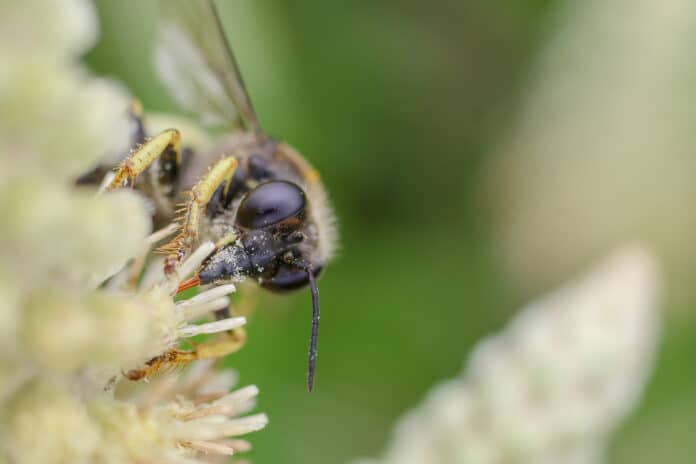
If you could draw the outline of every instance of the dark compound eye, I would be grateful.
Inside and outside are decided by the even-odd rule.
[[[306,270],[289,266],[284,264],[279,267],[277,272],[272,278],[263,280],[260,285],[265,289],[276,292],[283,292],[290,291],[304,287],[310,282]],[[313,272],[314,276],[318,277],[322,270],[322,267],[316,267]]]
[[[239,206],[236,217],[236,223],[240,226],[247,229],[259,229],[278,224],[290,228],[298,226],[304,218],[306,203],[306,199],[304,191],[294,183],[283,181],[271,181],[259,185],[254,189],[246,194]]]

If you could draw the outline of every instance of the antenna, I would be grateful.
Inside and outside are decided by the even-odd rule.
[[[306,266],[305,269],[308,275],[310,285],[313,310],[311,338],[309,352],[307,386],[309,392],[312,392],[314,384],[315,372],[316,368],[317,348],[320,314],[320,306],[318,286],[313,272],[311,266]]]

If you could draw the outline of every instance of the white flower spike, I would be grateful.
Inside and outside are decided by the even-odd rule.
[[[605,444],[612,433],[637,402],[652,368],[660,324],[658,297],[660,278],[655,260],[649,252],[637,245],[622,249],[607,259],[591,272],[561,289],[528,305],[502,332],[479,343],[461,377],[440,384],[431,391],[423,403],[400,420],[384,458],[380,462],[386,464],[439,464],[462,463],[493,464],[602,464]]]

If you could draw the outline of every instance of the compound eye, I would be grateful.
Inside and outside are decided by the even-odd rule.
[[[279,225],[289,228],[294,228],[300,225],[305,216],[306,198],[304,191],[294,183],[283,181],[270,181],[259,185],[244,196],[237,210],[236,223],[240,226],[247,229],[259,229],[274,225]]]
[[[286,265],[281,265],[276,273],[272,278],[263,280],[260,285],[264,288],[268,290],[281,293],[290,291],[304,287],[309,283],[309,278],[306,270]],[[322,270],[321,265],[313,269],[314,276],[318,277]]]

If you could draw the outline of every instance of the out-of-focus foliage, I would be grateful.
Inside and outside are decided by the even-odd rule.
[[[249,328],[249,345],[235,360],[245,378],[263,386],[262,409],[269,412],[272,422],[262,435],[252,438],[254,462],[340,463],[358,455],[377,455],[387,441],[391,425],[401,412],[416,404],[430,385],[457,372],[476,340],[505,324],[515,307],[578,269],[580,264],[613,243],[579,240],[613,230],[601,217],[590,224],[577,219],[570,229],[535,228],[532,191],[514,189],[558,178],[538,164],[514,167],[515,151],[502,171],[490,163],[513,138],[531,100],[546,89],[544,56],[563,53],[564,43],[555,41],[568,26],[586,18],[562,6],[586,3],[554,0],[440,2],[436,4],[415,1],[353,2],[242,0],[218,3],[260,119],[268,131],[295,144],[320,169],[336,205],[341,227],[342,251],[320,282],[323,310],[317,390],[310,396],[304,390],[305,351],[309,332],[308,294],[285,298],[263,297]],[[689,462],[696,451],[691,435],[696,423],[696,377],[689,368],[696,354],[696,320],[691,317],[694,291],[684,285],[678,313],[672,306],[656,371],[639,411],[620,432],[608,460],[616,463]],[[639,2],[644,7],[655,4],[654,29],[647,28],[635,17],[633,2],[615,0],[613,10],[596,14],[624,45],[639,56],[619,56],[601,62],[617,70],[606,89],[600,73],[595,80],[604,93],[587,95],[585,117],[602,129],[637,117],[632,82],[639,87],[641,69],[648,69],[655,105],[687,100],[691,88],[689,55],[683,55],[678,70],[664,43],[688,47],[692,29],[657,32],[670,9],[683,2]],[[102,39],[86,61],[95,69],[122,79],[150,110],[176,110],[154,75],[150,58],[154,1],[97,2],[103,23]],[[609,173],[595,179],[590,168],[563,176],[560,191],[577,195],[555,198],[553,190],[544,190],[548,204],[568,198],[595,198],[596,206],[607,206],[597,187],[611,184]],[[531,225],[535,247],[510,254],[503,237],[514,233],[503,220],[518,213]],[[687,222],[668,224],[684,205],[670,204],[666,195],[652,211],[673,207],[676,213],[655,215],[653,231],[688,238]],[[688,171],[657,170],[644,180],[674,189],[689,187]],[[655,120],[632,130],[645,140],[659,141],[668,122]],[[592,100],[603,113],[613,95],[626,97],[626,113],[593,115]],[[575,55],[568,54],[568,62],[554,65],[571,76],[591,74],[594,61],[574,70]],[[560,112],[552,121],[574,128],[574,120]],[[653,54],[642,54],[641,43],[657,44]],[[545,252],[519,261],[509,259],[536,250]],[[613,207],[610,218],[624,218],[622,207]],[[678,127],[690,126],[689,112],[685,110]],[[612,52],[599,42],[590,53]],[[561,232],[578,240],[558,241]],[[657,56],[659,62],[631,65]],[[510,172],[524,183],[512,184]],[[524,203],[524,211],[509,207]],[[631,218],[642,211],[638,203]],[[661,69],[672,74],[661,79]],[[577,140],[568,146],[578,151]]]
[[[696,4],[688,0],[673,0],[669,2],[602,0],[567,3],[551,36],[553,41],[544,47],[512,131],[502,141],[498,156],[489,166],[488,192],[496,219],[496,233],[501,244],[501,255],[520,285],[533,289],[553,282],[592,256],[629,236],[648,240],[658,248],[669,272],[672,297],[688,297],[696,270],[696,211],[690,206],[696,196],[696,163],[693,124],[696,114],[689,103],[696,97],[693,79],[696,63],[692,58],[692,48],[696,35]],[[546,264],[542,269],[537,268],[540,260]]]

